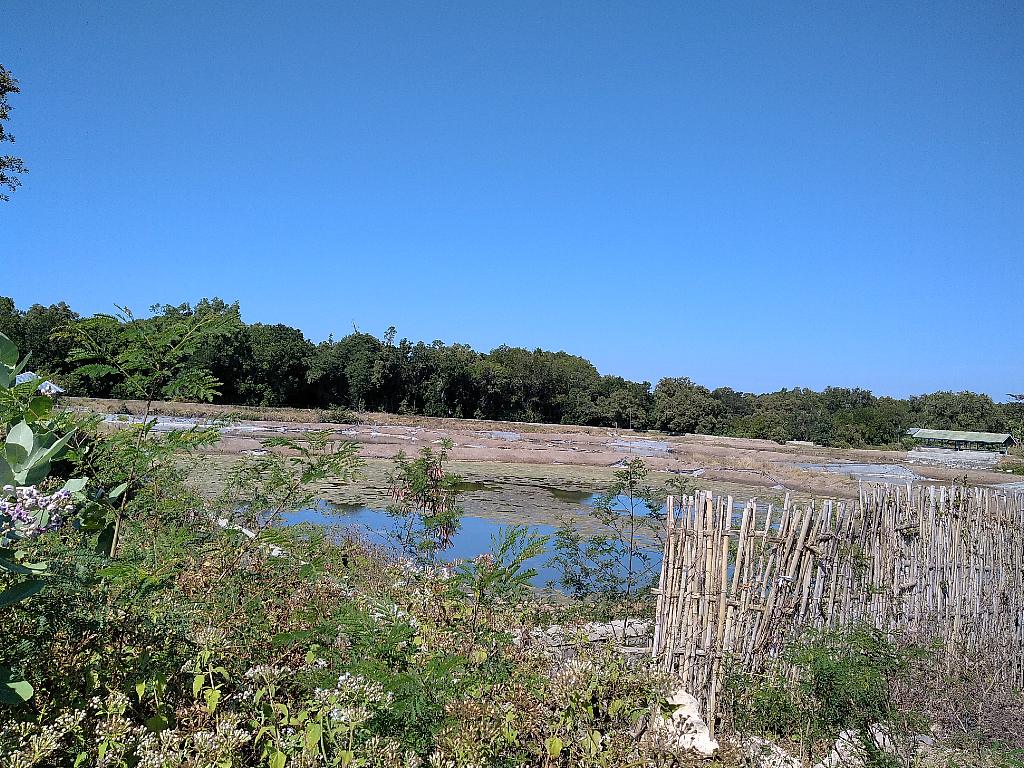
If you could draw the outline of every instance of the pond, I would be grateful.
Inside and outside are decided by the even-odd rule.
[[[801,469],[846,475],[856,480],[868,482],[876,482],[901,483],[918,481],[922,479],[920,475],[909,469],[901,466],[892,464],[842,463],[816,464],[812,463],[796,463],[795,465]]]
[[[353,529],[374,545],[392,546],[392,541],[388,534],[394,527],[396,521],[383,510],[363,506],[322,501],[317,506],[286,515],[287,524],[309,523],[328,527],[339,526]],[[456,535],[450,548],[441,553],[441,559],[447,562],[471,558],[491,550],[493,539],[510,524],[485,518],[466,515],[462,519],[462,527]],[[544,588],[557,581],[559,573],[548,562],[552,554],[550,550],[529,562],[529,566],[537,570],[537,575],[531,580],[534,586]],[[601,495],[580,491],[567,491],[555,496],[569,507],[577,507],[581,516]],[[650,552],[653,568],[660,568],[661,548],[652,542],[643,547]],[[530,530],[553,538],[556,529],[552,525],[534,524],[529,526]]]

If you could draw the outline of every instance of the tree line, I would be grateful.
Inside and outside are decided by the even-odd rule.
[[[218,329],[186,346],[196,381],[216,382],[213,388],[162,394],[180,399],[212,399],[226,404],[373,411],[432,416],[586,425],[770,439],[775,441],[802,440],[839,447],[899,445],[910,426],[1020,433],[1024,419],[1024,402],[995,403],[988,395],[970,392],[936,392],[902,399],[875,395],[865,389],[830,387],[821,392],[800,388],[755,395],[725,387],[710,389],[684,377],[663,378],[654,385],[600,373],[588,359],[562,351],[531,350],[503,345],[485,353],[464,344],[399,340],[393,327],[380,338],[357,329],[343,337],[315,343],[287,324],[242,323],[238,304],[210,298],[191,304],[155,306],[146,318],[112,315],[81,316],[64,302],[20,310],[11,299],[0,297],[0,331],[32,354],[32,367],[54,379],[74,395],[110,398],[138,398],[138,385],[122,369],[90,362],[90,357],[130,356],[132,345],[144,345],[147,334],[177,334],[176,328],[203,318],[218,320],[195,327]],[[82,338],[89,338],[91,349],[82,349]]]

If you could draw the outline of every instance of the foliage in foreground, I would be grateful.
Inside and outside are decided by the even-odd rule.
[[[9,386],[21,362],[0,336],[5,421],[2,470],[14,480],[3,490],[5,632],[0,638],[0,657],[9,706],[0,710],[0,753],[7,766],[203,767],[284,766],[587,767],[689,765],[693,760],[652,735],[651,719],[663,711],[670,682],[641,660],[583,644],[573,661],[557,663],[531,644],[529,630],[567,611],[540,603],[528,584],[543,538],[515,526],[495,540],[493,552],[449,568],[434,563],[460,516],[441,448],[395,464],[396,521],[412,521],[415,545],[402,560],[337,532],[306,526],[282,527],[289,513],[314,503],[311,483],[349,480],[360,468],[353,446],[314,432],[302,443],[284,437],[270,442],[271,451],[240,462],[221,497],[209,500],[194,493],[188,479],[203,466],[194,451],[216,440],[216,430],[198,429],[162,435],[143,423],[104,435],[94,419],[72,418],[26,387]],[[904,705],[892,683],[906,674],[909,656],[868,633],[825,635],[793,648],[789,660],[801,673],[796,689],[770,681],[734,699],[734,719],[760,720],[763,731],[820,744],[841,727],[893,721]],[[619,556],[636,546],[636,524],[622,500],[650,497],[640,464],[624,468],[601,510],[617,515]],[[642,585],[627,568],[626,587],[615,593],[628,599]],[[981,731],[991,739],[1013,733],[1006,727]]]
[[[315,433],[301,444],[282,438],[268,446],[280,450],[242,462],[221,499],[202,499],[189,486],[193,450],[214,439],[210,429],[160,435],[143,423],[104,436],[94,421],[80,420],[60,438],[53,436],[49,404],[7,386],[13,423],[7,423],[6,471],[17,484],[4,490],[7,517],[16,523],[30,505],[36,512],[30,536],[20,536],[10,562],[6,622],[0,652],[19,704],[0,713],[0,753],[17,766],[294,766],[496,765],[610,765],[630,754],[635,720],[656,703],[657,687],[616,660],[581,663],[553,677],[543,656],[515,642],[526,618],[540,609],[530,599],[528,563],[544,544],[541,539],[516,526],[495,542],[495,551],[451,570],[424,566],[424,560],[399,560],[348,538],[329,538],[318,528],[277,526],[289,512],[311,503],[310,484],[329,478],[342,483],[359,469],[352,446]],[[435,456],[399,465],[409,513],[452,509],[443,492],[449,484]],[[38,507],[39,490],[56,459],[55,476],[82,472],[74,505]],[[3,348],[6,384],[18,362],[9,342]],[[20,562],[48,563],[25,582]],[[120,546],[111,546],[111,528],[118,527]]]

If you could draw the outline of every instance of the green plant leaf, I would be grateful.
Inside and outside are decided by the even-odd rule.
[[[0,569],[14,574],[33,576],[38,575],[45,570],[45,564],[22,564],[17,562],[9,556],[0,552]]]
[[[5,451],[8,463],[14,468],[24,466],[33,450],[35,442],[35,437],[29,425],[23,420],[10,429],[6,441]]]
[[[71,478],[66,481],[62,489],[72,493],[76,493],[82,491],[85,487],[87,483],[87,478]]]
[[[35,420],[44,419],[52,413],[53,402],[48,396],[37,396],[32,399],[29,405],[29,411]]]
[[[206,689],[204,696],[207,710],[210,714],[213,714],[217,708],[221,697],[221,690],[214,688]]]
[[[26,599],[36,594],[45,586],[45,582],[41,580],[36,579],[21,582],[7,589],[0,593],[0,607],[5,607]]]
[[[0,363],[13,368],[18,362],[18,350],[16,345],[5,335],[0,332]]]
[[[110,556],[113,543],[113,537],[115,525],[111,523],[104,528],[99,535],[97,541],[95,548],[95,553],[108,557]]]
[[[307,751],[314,752],[318,747],[322,734],[322,728],[320,723],[312,722],[307,725],[305,732],[305,744]]]
[[[551,736],[545,740],[545,749],[548,756],[553,759],[558,758],[564,746],[563,741],[557,736]]]
[[[0,667],[0,703],[10,706],[17,706],[31,699],[34,693],[32,685],[11,669],[4,667]]]
[[[48,464],[48,462],[59,455],[66,447],[71,438],[75,432],[69,432],[44,450],[41,451],[37,448],[32,458],[33,464],[38,465]]]

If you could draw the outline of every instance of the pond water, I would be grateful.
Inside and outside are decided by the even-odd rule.
[[[396,521],[383,510],[363,506],[322,501],[317,506],[285,515],[287,524],[309,523],[329,527],[337,526],[354,529],[368,541],[376,545],[391,546],[392,541],[388,534],[394,527]],[[493,539],[509,524],[485,518],[466,515],[462,519],[462,527],[456,535],[450,548],[441,553],[441,559],[447,562],[471,558],[491,550]],[[537,570],[537,574],[531,581],[535,587],[546,587],[558,580],[558,573],[548,562],[552,554],[550,550],[529,562],[529,566]],[[556,495],[556,489],[547,488],[568,506],[591,507],[601,495],[582,491],[565,491]],[[649,551],[654,569],[660,568],[661,551],[657,545],[649,544],[644,548]],[[529,525],[530,531],[554,537],[555,527],[550,525]],[[623,498],[622,503],[629,503]]]
[[[668,442],[655,440],[645,439],[625,440],[627,439],[617,439],[609,442],[607,445],[617,452],[623,452],[638,456],[651,457],[667,456],[671,450]]]
[[[341,505],[322,501],[317,508],[307,509],[285,516],[289,524],[308,523],[325,526],[341,526],[353,529],[374,545],[391,546],[390,531],[395,527],[395,519],[382,510],[350,505]],[[447,562],[472,558],[491,549],[492,539],[506,525],[483,518],[463,516],[462,527],[454,538],[452,547],[441,553],[441,559]],[[545,562],[549,556],[535,558],[529,564],[539,572],[532,581],[535,586],[544,587],[549,582],[557,579],[557,573]],[[543,535],[553,535],[555,529],[551,526],[531,526],[531,530]]]
[[[484,435],[494,439],[499,439],[509,441],[518,441],[522,439],[522,435],[520,433],[513,431],[492,430],[488,431],[474,431],[474,434]]]
[[[796,463],[795,466],[807,470],[827,472],[833,474],[844,474],[854,479],[869,482],[899,482],[916,481],[922,479],[920,475],[909,469],[898,465],[888,464],[853,463],[834,463],[828,464]]]

